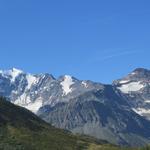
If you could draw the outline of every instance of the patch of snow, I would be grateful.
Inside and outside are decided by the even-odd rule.
[[[72,86],[74,83],[71,76],[67,75],[65,75],[64,79],[65,80],[60,83],[62,86],[63,91],[63,95],[67,95],[68,93],[72,92],[71,84]]]
[[[36,92],[35,90],[35,94],[38,94],[37,90]]]
[[[88,86],[86,82],[84,81],[82,81],[82,85],[86,88],[88,88]]]
[[[37,113],[37,111],[38,111],[41,106],[42,108],[42,105],[43,103],[41,98],[39,98],[34,102],[32,102],[27,105],[24,106],[25,108],[33,112],[33,113]]]
[[[13,89],[12,93],[17,95],[18,93],[18,91],[14,91]]]
[[[18,77],[21,73],[22,75],[23,71],[15,68],[10,69],[12,70],[3,70],[5,71],[1,70],[0,69],[0,74],[2,74],[2,76],[7,78],[10,77],[11,77],[11,82],[14,82],[17,76]]]
[[[26,78],[28,83],[27,88],[28,89],[30,89],[32,85],[36,83],[37,82],[37,78],[33,75],[29,74],[27,74]]]
[[[30,97],[25,94],[27,93],[23,93],[20,97],[19,96],[17,100],[15,100],[14,104],[22,106],[23,105],[25,105],[31,102],[30,98],[28,98]]]
[[[46,85],[43,89],[45,89],[43,90],[47,89]]]
[[[127,93],[131,92],[138,91],[144,87],[144,85],[139,82],[130,82],[132,83],[124,84],[120,87],[117,88],[120,89],[123,93]]]
[[[30,98],[27,96],[26,97],[24,93],[23,95],[20,95],[22,96],[13,103],[19,106],[24,107],[29,110],[33,112],[34,113],[35,113],[40,109],[38,108],[42,107],[42,103],[43,105],[42,100],[43,99],[39,98],[34,102],[31,102]]]
[[[142,116],[145,114],[150,114],[150,109],[138,108],[134,109],[136,108],[131,109],[138,114]]]
[[[145,100],[145,103],[150,103],[150,100]]]
[[[137,73],[133,72],[129,74],[134,75]]]
[[[123,84],[124,84],[130,81],[128,80],[122,80],[118,83]]]

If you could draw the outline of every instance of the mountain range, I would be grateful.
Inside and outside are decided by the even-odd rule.
[[[0,70],[0,95],[5,96],[7,100],[15,104],[26,108],[34,113],[47,122],[53,125],[58,128],[66,129],[71,131],[74,133],[86,134],[100,139],[106,140],[114,144],[122,145],[135,146],[139,146],[144,145],[150,142],[150,70],[142,68],[138,68],[133,71],[129,74],[121,79],[114,81],[111,85],[106,84],[98,83],[88,80],[80,80],[68,75],[61,76],[57,79],[50,74],[35,74],[35,75],[23,72],[23,71],[14,68],[9,70]]]

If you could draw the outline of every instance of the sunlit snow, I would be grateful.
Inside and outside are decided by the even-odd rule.
[[[120,87],[117,88],[120,89],[123,93],[127,93],[131,92],[138,91],[144,87],[144,85],[139,82],[130,82],[132,83],[124,84]]]
[[[24,107],[29,110],[33,112],[34,113],[35,113],[40,109],[38,108],[42,107],[42,100],[43,99],[39,98],[34,102],[31,102],[30,98],[27,96],[26,98],[25,95],[22,95],[21,98],[15,101],[14,104]]]
[[[131,109],[138,114],[142,116],[145,114],[150,114],[150,109],[138,108],[134,109],[136,108]]]
[[[82,85],[86,88],[88,88],[88,86],[86,82],[84,81],[82,81]]]
[[[26,93],[24,93],[19,97],[17,98],[19,99],[15,100],[14,104],[22,106],[23,105],[30,103],[31,101],[29,97],[29,96],[26,95]]]
[[[23,106],[28,109],[34,113],[35,113],[40,109],[38,108],[42,107],[42,99],[38,98],[40,99],[38,99],[34,102],[32,104],[32,102],[27,105]]]
[[[30,89],[33,84],[37,82],[37,78],[34,76],[30,74],[29,73],[26,77],[28,84],[27,89]]]
[[[0,70],[0,74],[2,74],[2,76],[6,77],[10,76],[11,78],[11,82],[14,82],[17,76],[18,77],[22,72],[23,74],[23,71],[15,68],[11,68],[13,69],[7,70],[2,71],[4,70]]]
[[[129,82],[129,80],[122,80],[118,83],[123,84]]]
[[[150,103],[150,100],[145,100],[145,103]]]
[[[74,83],[71,76],[67,75],[65,75],[64,79],[65,80],[61,82],[62,87],[63,91],[63,95],[67,95],[68,93],[72,92],[71,84],[72,86]]]

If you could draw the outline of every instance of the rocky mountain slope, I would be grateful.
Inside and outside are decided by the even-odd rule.
[[[96,140],[96,139],[90,137],[73,135],[70,132],[55,128],[38,118],[38,117],[29,111],[23,108],[14,105],[9,102],[7,102],[4,98],[0,97],[0,149],[5,150],[51,150],[80,150],[93,149],[100,147],[113,148],[113,146],[109,144],[105,141]]]
[[[121,79],[114,81],[113,86],[114,86],[122,92],[122,94],[126,96],[128,100],[127,101],[130,105],[133,110],[140,115],[145,117],[150,120],[150,70],[145,69],[141,68],[138,68],[131,73],[125,77]]]
[[[93,136],[97,138],[107,140],[112,143],[122,145],[136,146],[140,146],[144,144],[149,143],[150,129],[150,122],[145,119],[133,111],[120,94],[121,93],[116,93],[112,87],[108,85],[102,90],[90,92],[85,93],[76,98],[71,99],[69,103],[60,103],[54,106],[47,105],[42,107],[38,112],[39,116],[48,122],[52,123],[55,127],[64,128],[70,130],[75,133],[79,133],[86,134]]]
[[[55,126],[61,128],[68,129],[76,133],[82,133],[86,134],[109,141],[116,144],[125,145],[135,146],[139,145],[143,145],[149,142],[150,138],[150,122],[148,121],[149,117],[150,105],[149,106],[150,92],[150,71],[146,69],[139,68],[135,70],[127,76],[122,79],[114,81],[112,85],[105,85],[100,83],[96,83],[91,81],[82,81],[68,75],[62,76],[56,79],[50,74],[42,74],[36,75],[28,74],[14,68],[6,71],[0,71],[0,95],[6,96],[9,100],[15,104],[22,106],[30,110],[35,113],[48,122],[52,123]]]

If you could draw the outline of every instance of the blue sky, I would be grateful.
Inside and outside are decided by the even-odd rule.
[[[72,75],[80,79],[88,79],[105,83],[110,83],[115,79],[120,78],[138,67],[143,67],[150,69],[150,0],[124,0],[126,1],[117,0],[57,0],[0,0],[0,7],[0,69],[8,69],[14,67],[21,69],[28,72],[35,73],[48,72],[58,77],[59,75],[68,74]]]

